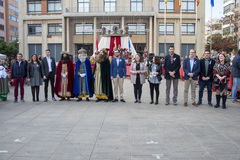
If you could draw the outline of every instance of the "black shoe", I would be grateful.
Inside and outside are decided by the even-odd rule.
[[[158,103],[158,101],[156,101],[155,104],[156,106]]]
[[[90,101],[89,98],[86,98],[86,101],[89,102]]]
[[[69,98],[66,99],[69,101],[71,101],[71,99]]]
[[[55,101],[57,100],[53,97],[52,100]]]
[[[104,102],[108,102],[108,99],[107,99],[105,100],[104,101]]]
[[[65,99],[66,98],[62,98],[58,101],[64,101]]]
[[[25,101],[22,97],[21,100],[22,102],[26,102]]]
[[[118,99],[114,99],[114,100],[111,101],[113,102],[118,102]]]
[[[7,101],[7,98],[3,97],[5,98],[2,98],[3,101]]]
[[[127,102],[123,99],[119,100],[124,103]]]
[[[101,99],[98,99],[94,102],[98,102],[102,100]]]
[[[135,100],[134,103],[138,103],[138,100]]]
[[[208,102],[208,104],[211,108],[213,106],[211,102]]]
[[[78,98],[77,102],[82,101],[82,98]]]
[[[138,100],[138,103],[141,103],[141,100]]]
[[[199,101],[197,104],[198,105],[202,105],[202,102]]]
[[[15,98],[13,102],[16,103],[17,103],[17,99]]]
[[[37,103],[39,101],[39,97],[37,97]]]
[[[151,101],[150,104],[153,104],[155,102]]]
[[[47,102],[48,100],[49,99],[45,98],[44,102]]]

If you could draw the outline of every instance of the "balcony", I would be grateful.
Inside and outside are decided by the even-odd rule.
[[[124,6],[122,7],[112,8],[108,8],[108,11],[104,10],[104,7],[95,7],[83,8],[73,7],[65,8],[63,15],[67,17],[81,16],[153,16],[154,14],[154,7],[150,6],[143,6],[143,8],[137,8],[137,12],[136,10],[131,11],[131,10],[130,6]]]

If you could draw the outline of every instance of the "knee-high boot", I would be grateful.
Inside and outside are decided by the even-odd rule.
[[[222,109],[226,109],[226,105],[227,95],[222,95]]]
[[[220,95],[216,95],[216,105],[213,107],[218,108],[220,105],[220,98],[221,96]]]

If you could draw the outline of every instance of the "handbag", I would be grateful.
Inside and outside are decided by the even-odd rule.
[[[216,76],[213,80],[213,83],[218,84],[220,83],[220,81]]]

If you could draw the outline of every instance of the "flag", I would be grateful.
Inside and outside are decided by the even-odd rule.
[[[167,5],[167,0],[165,0],[165,4]]]
[[[212,7],[214,7],[214,0],[211,0],[210,2]]]
[[[130,41],[130,37],[128,37],[128,40],[129,50],[129,52],[131,48]]]
[[[98,39],[96,39],[96,47],[98,51]]]
[[[179,7],[181,7],[181,0],[179,0]]]
[[[200,0],[197,0],[196,6],[197,4],[198,8],[200,4]]]
[[[117,49],[117,47],[116,36],[114,40],[114,45],[115,47],[113,48]]]

